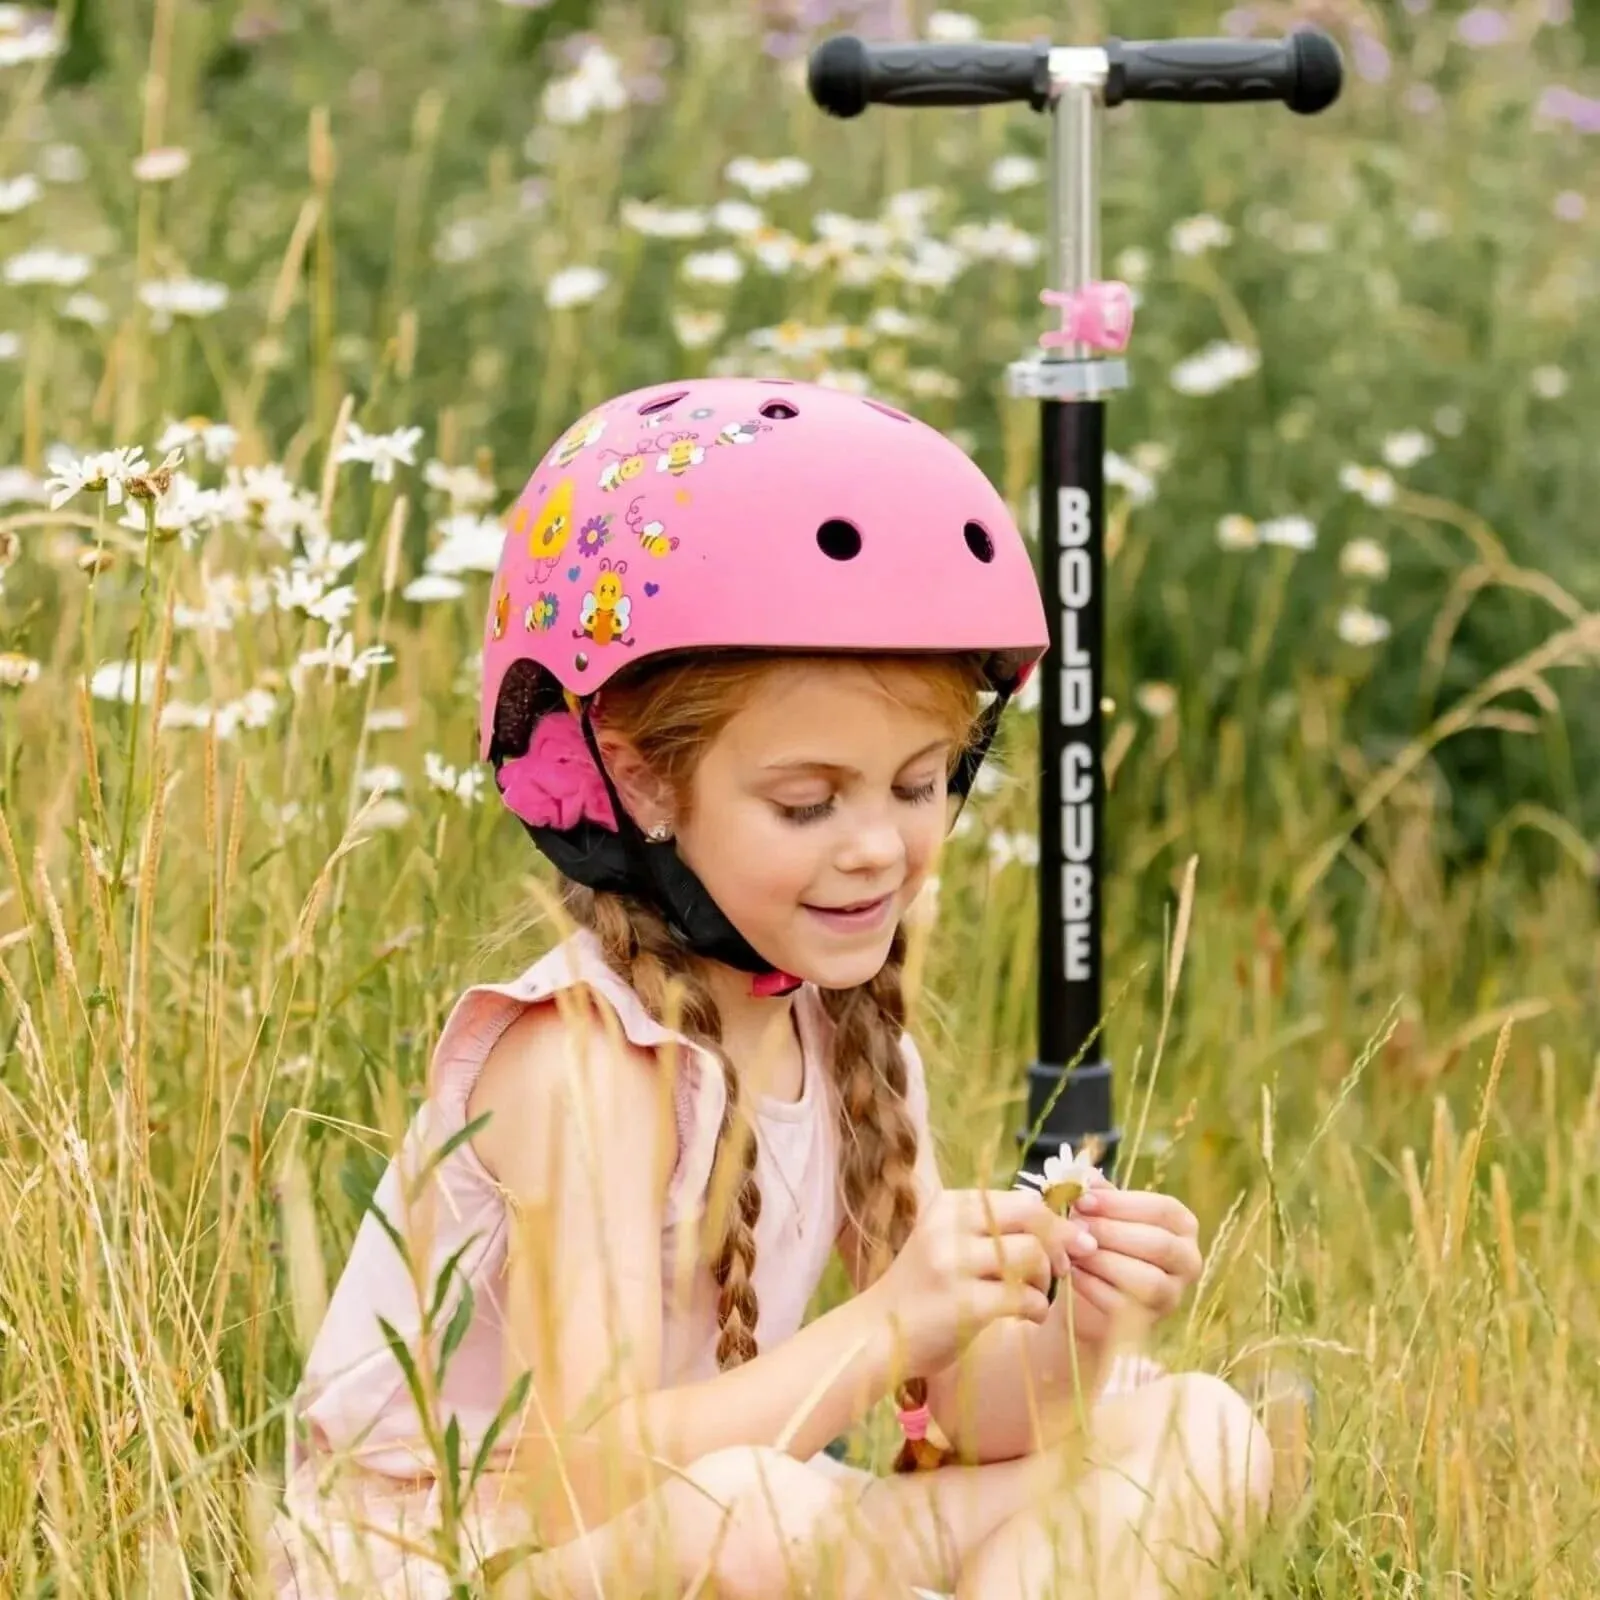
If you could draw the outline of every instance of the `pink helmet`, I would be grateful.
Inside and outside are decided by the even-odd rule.
[[[550,448],[511,509],[485,627],[480,737],[505,799],[561,869],[595,887],[637,888],[644,859],[670,851],[675,880],[688,874],[669,846],[648,846],[624,818],[598,756],[587,713],[572,715],[619,670],[648,657],[726,648],[802,651],[983,653],[1001,707],[1047,647],[1047,626],[1030,554],[1000,495],[963,451],[939,432],[879,402],[804,383],[723,378],[667,383],[615,397],[582,417]]]

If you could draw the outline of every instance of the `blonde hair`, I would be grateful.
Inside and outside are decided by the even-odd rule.
[[[590,890],[567,880],[562,895],[570,916],[596,934],[607,961],[660,1021],[666,1021],[670,987],[677,990],[676,1026],[721,1062],[727,1105],[719,1132],[716,1173],[729,1187],[732,1202],[721,1209],[721,1237],[707,1244],[708,1259],[719,1290],[717,1362],[723,1371],[756,1357],[759,1306],[752,1279],[761,1195],[755,1175],[755,1139],[742,1106],[738,1073],[721,1045],[721,1020],[700,960],[676,942],[660,912],[643,900]],[[907,1070],[901,1042],[906,1020],[902,983],[904,936],[897,931],[885,966],[866,985],[822,994],[835,1031],[830,1067],[838,1092],[841,1154],[839,1180],[845,1206],[856,1226],[864,1259],[856,1264],[859,1281],[875,1280],[903,1246],[917,1221],[917,1131],[907,1106]],[[727,653],[659,664],[607,685],[597,709],[596,726],[626,741],[653,774],[686,806],[694,771],[706,749],[769,673],[808,658]],[[848,657],[874,674],[889,693],[948,727],[957,756],[973,736],[984,677],[980,661],[969,657]],[[899,1388],[899,1404],[915,1408],[927,1399],[924,1375],[914,1374]],[[910,1451],[902,1450],[898,1470],[914,1465]]]

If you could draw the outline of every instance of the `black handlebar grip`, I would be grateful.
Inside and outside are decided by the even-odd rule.
[[[871,102],[903,106],[968,106],[1025,101],[1038,111],[1049,103],[1048,51],[1046,46],[996,42],[979,42],[943,45],[924,42],[868,46],[851,34],[827,39],[812,52],[808,70],[808,88],[818,107],[840,118],[855,117]]]
[[[1344,67],[1337,44],[1324,32],[1306,30],[1274,42],[1209,39],[1140,42],[1108,41],[1107,105],[1133,100],[1209,103],[1280,100],[1296,113],[1311,114],[1324,110],[1339,97]]]

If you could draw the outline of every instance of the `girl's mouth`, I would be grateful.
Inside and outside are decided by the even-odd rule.
[[[807,904],[803,908],[825,927],[839,933],[857,933],[873,931],[880,927],[893,906],[893,895],[884,895],[872,900],[856,902],[842,907],[821,907]]]

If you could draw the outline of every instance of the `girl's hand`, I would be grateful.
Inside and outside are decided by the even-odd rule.
[[[1074,1219],[1056,1216],[1036,1193],[1020,1191],[941,1191],[924,1209],[909,1239],[889,1268],[870,1290],[895,1330],[897,1363],[911,1376],[926,1376],[944,1369],[985,1326],[1003,1317],[1021,1317],[1040,1324],[1049,1316],[1049,1281],[1097,1250],[1088,1229]]]
[[[1150,1191],[1122,1190],[1102,1178],[1078,1199],[1072,1214],[1096,1240],[1099,1249],[1073,1260],[1071,1275],[1073,1329],[1077,1336],[1093,1343],[1103,1342],[1115,1331],[1121,1337],[1141,1335],[1174,1309],[1203,1272],[1198,1223],[1193,1214],[1174,1197]]]

